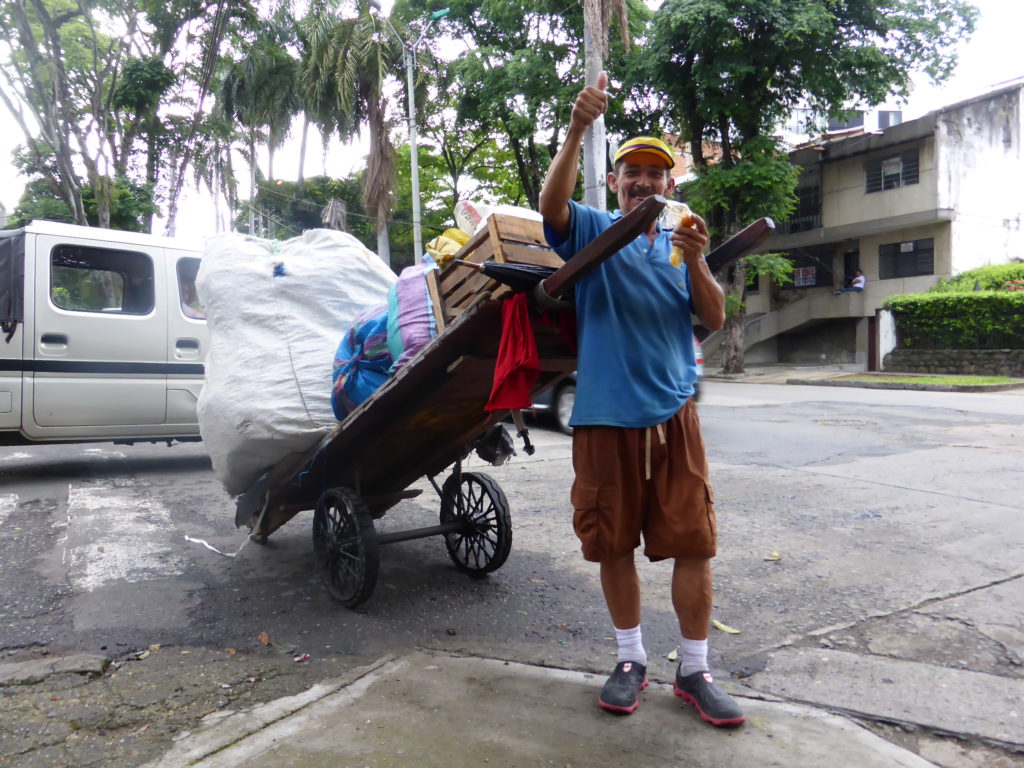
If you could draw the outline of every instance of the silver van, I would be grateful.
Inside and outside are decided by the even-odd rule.
[[[35,442],[198,440],[196,405],[204,380],[203,362],[209,338],[205,319],[194,289],[203,245],[143,234],[33,220],[23,228],[0,232],[0,444]]]

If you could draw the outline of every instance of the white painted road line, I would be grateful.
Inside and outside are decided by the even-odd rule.
[[[157,499],[147,496],[132,484],[102,484],[77,487],[69,486],[67,535],[65,542],[64,560],[69,580],[74,587],[86,591],[94,591],[113,581],[140,582],[184,573],[185,565],[168,511]]]

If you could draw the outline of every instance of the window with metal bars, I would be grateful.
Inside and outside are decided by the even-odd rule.
[[[879,246],[879,279],[889,279],[934,274],[934,242],[932,238],[885,244]]]
[[[903,152],[898,154],[872,160],[865,163],[866,187],[866,193],[873,193],[919,183],[919,155],[917,147]]]
[[[812,230],[821,227],[821,195],[820,186],[816,185],[797,188],[796,193],[798,204],[796,212],[783,226],[783,232],[794,233]]]
[[[826,244],[795,249],[790,252],[789,256],[794,268],[792,279],[793,286],[798,288],[803,287],[832,286],[834,277],[833,270],[833,259],[835,252],[835,244]]]

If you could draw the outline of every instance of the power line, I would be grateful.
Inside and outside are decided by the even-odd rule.
[[[257,188],[262,191],[276,195],[284,199],[290,200],[308,206],[312,209],[320,210],[321,206],[317,203],[290,195],[272,187],[258,184]],[[388,224],[390,229],[407,230],[412,229],[412,222],[407,223],[401,220],[390,220]],[[347,211],[346,215],[361,218],[374,223],[378,222],[378,217],[372,216],[351,211]],[[438,234],[444,231],[444,228],[427,225],[424,226],[428,226]]]

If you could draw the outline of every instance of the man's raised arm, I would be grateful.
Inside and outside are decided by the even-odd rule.
[[[570,218],[568,203],[575,188],[578,172],[580,148],[587,128],[604,113],[607,106],[607,73],[600,72],[596,86],[586,86],[580,93],[575,103],[566,136],[550,167],[540,194],[539,206],[540,212],[548,224],[562,236],[568,233]]]

